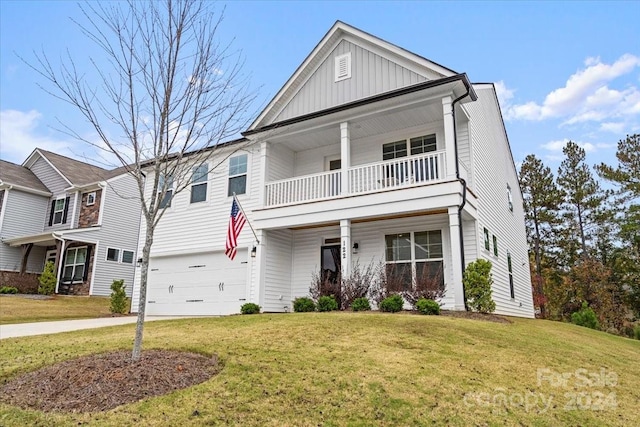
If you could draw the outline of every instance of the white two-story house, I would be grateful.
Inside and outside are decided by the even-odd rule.
[[[56,279],[56,293],[106,296],[110,295],[113,280],[124,279],[127,292],[131,293],[135,268],[140,217],[140,204],[136,182],[123,168],[108,170],[41,149],[37,149],[20,165],[0,160],[0,286],[14,286],[23,292],[35,292],[38,286],[37,276],[41,273],[47,260],[53,262]]]
[[[177,194],[157,227],[150,262],[147,314],[208,315],[238,313],[243,302],[255,302],[268,312],[289,312],[294,298],[308,295],[313,274],[320,271],[346,275],[354,268],[374,262],[394,268],[410,286],[416,275],[425,274],[441,277],[447,292],[442,301],[444,309],[465,310],[462,278],[465,265],[481,257],[493,263],[493,297],[499,314],[534,317],[521,192],[494,85],[472,83],[465,73],[459,73],[339,21],[328,32],[243,135],[243,139],[224,145],[216,158],[230,157],[214,168],[217,159],[195,173],[191,190]],[[224,254],[226,231],[234,191],[256,235],[246,225],[240,236],[238,256],[231,262]],[[139,283],[136,279],[132,309],[137,312]]]

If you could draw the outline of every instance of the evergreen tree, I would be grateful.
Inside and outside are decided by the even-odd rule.
[[[554,229],[559,223],[559,208],[563,200],[563,195],[556,185],[551,169],[547,167],[534,155],[527,155],[520,169],[519,180],[523,195],[527,233],[530,249],[534,259],[534,294],[536,303],[540,309],[542,317],[546,317],[543,273],[543,255],[551,253],[554,239]]]

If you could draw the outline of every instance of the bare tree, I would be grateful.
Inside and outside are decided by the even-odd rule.
[[[91,59],[91,70],[81,70],[71,54],[67,54],[59,68],[53,66],[46,54],[36,54],[37,62],[32,67],[47,80],[46,91],[76,107],[97,133],[97,140],[88,138],[62,123],[65,132],[110,156],[135,179],[141,204],[145,237],[142,252],[139,310],[132,359],[139,360],[142,346],[149,260],[155,229],[173,197],[189,186],[195,168],[215,157],[213,168],[225,161],[218,154],[219,144],[244,129],[246,110],[255,97],[241,73],[242,63],[239,53],[218,42],[216,34],[224,13],[216,13],[211,3],[196,0],[130,1],[122,3],[86,3],[80,6],[85,23],[74,20],[86,37],[95,43],[99,56]],[[113,129],[122,134],[120,138],[110,136]],[[233,145],[239,150],[245,144],[241,141]],[[145,184],[146,175],[153,182]]]

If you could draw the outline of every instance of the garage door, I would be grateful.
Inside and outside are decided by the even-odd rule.
[[[223,315],[239,313],[241,305],[246,302],[247,292],[247,278],[248,274],[247,251],[238,250],[237,255],[232,262],[223,252],[213,252],[178,256],[150,258],[146,314],[151,315]]]

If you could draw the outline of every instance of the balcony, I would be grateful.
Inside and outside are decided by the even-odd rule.
[[[308,202],[332,199],[340,197],[369,194],[396,189],[421,186],[444,181],[446,175],[445,164],[445,149],[420,155],[407,157],[355,166],[350,168],[346,171],[346,187],[347,191],[343,191],[343,179],[341,170],[332,171],[284,179],[267,183],[265,190],[265,207],[275,207],[293,205]]]

